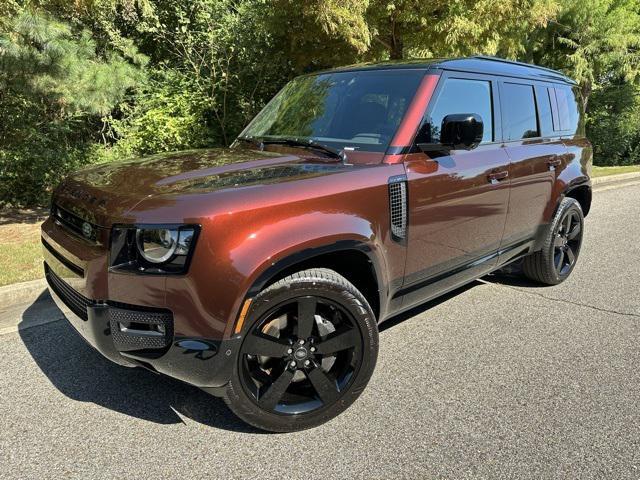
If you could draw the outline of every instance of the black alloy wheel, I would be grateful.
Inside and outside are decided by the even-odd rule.
[[[243,420],[261,429],[282,432],[306,429],[328,421],[350,406],[366,386],[375,366],[378,348],[378,333],[374,315],[366,299],[348,280],[331,270],[318,268],[302,271],[282,279],[259,293],[251,304],[236,365],[225,394],[226,403]]]
[[[575,210],[569,209],[564,215],[560,223],[560,227],[555,235],[554,242],[554,265],[558,276],[565,276],[570,272],[576,262],[582,239],[582,221]]]
[[[575,199],[566,197],[562,200],[539,250],[525,257],[523,264],[523,273],[529,278],[537,282],[548,285],[556,285],[566,280],[574,269],[581,249],[584,230],[584,216],[580,205]]]
[[[333,404],[344,391],[362,362],[362,351],[360,334],[353,318],[342,307],[327,299],[310,296],[305,296],[292,299],[278,306],[264,316],[248,334],[241,348],[243,376],[243,386],[262,409],[287,414],[302,414]]]

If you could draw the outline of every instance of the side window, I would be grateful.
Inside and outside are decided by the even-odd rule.
[[[536,86],[535,89],[536,99],[536,103],[538,110],[538,116],[540,124],[540,128],[542,136],[553,136],[555,128],[554,129],[554,118],[551,106],[552,102],[550,95],[555,95],[552,89],[546,87]],[[555,121],[557,124],[557,119]]]
[[[537,119],[534,93],[533,86],[529,85],[509,83],[503,83],[503,87],[501,91],[501,100],[503,116],[503,132],[506,140],[515,140],[539,137],[540,135]]]
[[[567,87],[556,87],[555,90],[558,109],[559,123],[560,130],[574,133],[578,130],[579,116],[578,105],[573,91]]]
[[[440,140],[440,130],[444,117],[451,114],[468,113],[474,113],[480,115],[484,123],[483,142],[493,142],[493,122],[491,85],[490,81],[449,78],[444,85],[430,114],[431,141],[435,143]]]

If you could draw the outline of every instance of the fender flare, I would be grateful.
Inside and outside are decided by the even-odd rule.
[[[573,184],[568,185],[566,189],[562,193],[561,199],[566,197],[571,196],[570,193],[580,188],[586,187],[588,194],[588,203],[589,207],[585,210],[583,207],[583,213],[586,218],[590,210],[592,199],[592,185],[590,179],[585,181],[581,181]]]
[[[356,250],[365,254],[371,263],[373,271],[378,287],[378,300],[381,312],[385,303],[386,281],[382,274],[385,268],[381,264],[382,260],[375,254],[372,246],[360,240],[339,240],[332,243],[303,249],[285,256],[281,258],[265,269],[258,275],[249,288],[246,293],[241,304],[244,305],[246,301],[256,296],[268,283],[272,279],[287,269],[295,265],[329,253],[336,253]],[[242,311],[242,307],[236,313],[232,327],[234,328],[240,317]]]
[[[284,257],[274,263],[260,274],[249,289],[246,296],[253,297],[262,290],[269,280],[291,266],[314,258],[329,253],[334,253],[352,250],[357,250],[366,254],[371,262],[376,273],[376,280],[380,281],[379,274],[380,270],[379,261],[373,253],[372,248],[364,242],[356,240],[339,240],[334,243],[320,246],[307,248]]]

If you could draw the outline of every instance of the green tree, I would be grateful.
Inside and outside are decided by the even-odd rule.
[[[43,15],[22,11],[5,24],[0,35],[0,110],[3,120],[0,124],[0,203],[33,203],[44,199],[52,185],[69,169],[92,159],[85,153],[92,148],[91,143],[101,139],[101,117],[108,114],[124,97],[126,92],[143,80],[142,68],[129,60],[108,50],[98,55],[95,43],[87,30],[75,32],[68,25]]]
[[[639,85],[624,82],[617,84],[610,84],[602,88],[595,90],[591,96],[587,127],[587,132],[594,148],[594,163],[601,165],[625,165],[640,164],[640,127],[637,122],[640,117],[640,89]]]
[[[427,2],[411,0],[372,0],[367,15],[376,50],[385,54],[391,59],[401,59],[410,56],[428,57],[468,55],[481,53],[515,58],[524,51],[527,32],[545,25],[555,14],[558,8],[556,0],[441,0]]]
[[[135,104],[123,110],[126,118],[114,119],[112,132],[122,148],[117,147],[111,153],[118,156],[126,152],[132,154],[183,148],[193,141],[192,146],[208,146],[227,145],[271,97],[291,78],[303,72],[355,62],[368,46],[369,38],[363,14],[368,3],[359,1],[316,0],[302,3],[289,0],[266,2],[259,0],[156,1],[151,12],[137,14],[141,24],[133,36],[155,66],[151,73],[154,80],[145,91],[134,99]],[[110,14],[119,25],[127,25],[120,16]],[[164,119],[168,120],[167,128],[154,131]],[[122,33],[111,37],[124,37]]]
[[[40,15],[23,12],[10,23],[6,32],[0,39],[0,92],[39,96],[59,108],[60,114],[71,113],[106,114],[121,100],[128,89],[138,84],[143,78],[140,69],[126,59],[107,51],[102,59],[97,56],[95,43],[87,30],[74,34],[68,25]],[[139,62],[143,57],[137,56]]]
[[[585,109],[588,108],[590,95],[595,91],[611,84],[632,83],[637,81],[640,70],[640,2],[636,0],[563,0],[556,20],[548,24],[547,28],[538,31],[531,35],[529,58],[537,63],[561,70],[579,83],[584,101]]]

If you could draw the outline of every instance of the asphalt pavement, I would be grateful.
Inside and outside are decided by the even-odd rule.
[[[335,420],[316,429],[290,434],[265,434],[243,424],[229,412],[223,402],[187,385],[139,369],[127,369],[110,363],[86,346],[45,296],[34,303],[0,311],[0,478],[36,479],[99,478],[134,479],[303,478],[640,478],[640,182],[598,188],[586,224],[584,246],[572,278],[558,287],[542,288],[512,277],[490,276],[383,326],[377,368],[367,389],[353,406]]]

